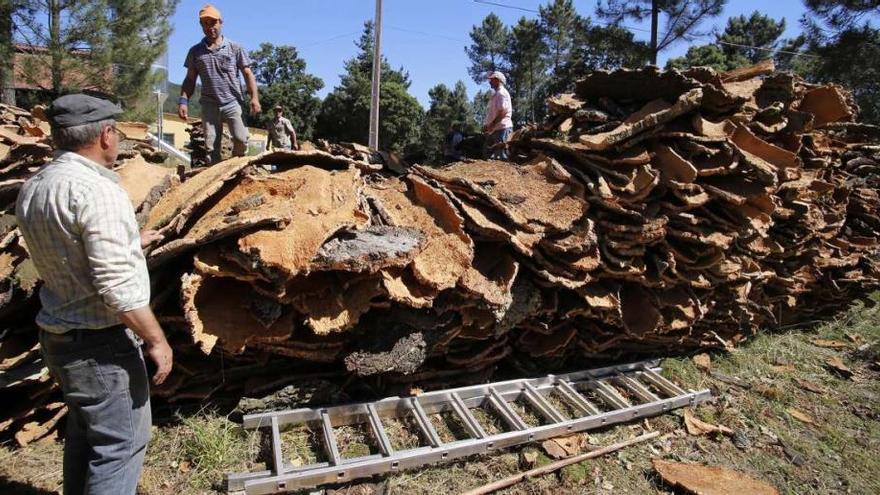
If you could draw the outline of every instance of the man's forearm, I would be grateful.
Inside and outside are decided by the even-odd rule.
[[[252,99],[259,99],[258,90],[256,80],[254,75],[252,71],[248,71],[244,73],[248,91]]]
[[[118,313],[120,320],[137,335],[142,338],[148,346],[153,346],[165,343],[166,339],[163,331],[149,305],[129,311]]]
[[[181,92],[180,96],[187,98],[191,97],[193,95],[195,88],[195,78],[186,77],[181,86]]]

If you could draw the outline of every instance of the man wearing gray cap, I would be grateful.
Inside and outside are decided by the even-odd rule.
[[[483,131],[488,137],[487,143],[490,159],[508,160],[507,142],[512,132],[513,127],[512,118],[512,108],[511,97],[505,87],[506,81],[505,75],[497,70],[489,74],[488,79],[491,87],[494,91],[489,102]]]
[[[160,238],[154,231],[140,234],[129,198],[119,184],[119,176],[108,168],[116,161],[121,134],[114,121],[122,109],[107,101],[77,93],[57,98],[47,110],[56,157],[23,185],[15,207],[18,224],[43,283],[40,293],[42,306],[36,321],[40,329],[40,342],[44,360],[55,380],[59,383],[68,411],[64,452],[64,494],[135,494],[150,433],[151,419],[148,377],[139,341],[157,369],[152,382],[162,384],[172,368],[172,351],[150,307],[149,276],[143,252],[144,245]]]

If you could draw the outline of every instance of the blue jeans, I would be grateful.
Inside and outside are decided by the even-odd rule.
[[[495,131],[490,134],[487,144],[489,153],[487,158],[491,159],[506,160],[510,157],[506,145],[494,147],[500,143],[506,143],[509,139],[512,132],[512,128],[507,128]]]
[[[68,408],[63,465],[63,491],[65,495],[135,495],[150,434],[151,416],[148,378],[142,353],[130,330],[119,328],[104,330],[76,330],[60,335],[40,331],[40,340],[43,356],[51,373],[62,389],[64,401]]]
[[[246,155],[249,136],[247,127],[243,124],[241,107],[237,101],[233,101],[219,107],[216,103],[206,101],[201,102],[202,114],[202,123],[204,134],[206,152],[211,164],[218,163],[221,159],[223,128],[224,123],[228,126],[233,141],[233,156],[242,156]]]

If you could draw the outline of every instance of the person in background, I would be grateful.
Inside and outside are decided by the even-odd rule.
[[[226,123],[233,137],[233,156],[243,156],[247,153],[248,131],[242,119],[242,109],[239,102],[244,100],[238,73],[243,74],[250,94],[250,112],[257,115],[261,110],[256,80],[250,67],[251,62],[245,50],[240,45],[220,34],[223,23],[220,11],[208,3],[199,12],[199,21],[205,37],[199,43],[190,48],[184,64],[187,70],[178,103],[178,115],[184,119],[188,119],[188,99],[194,92],[197,78],[201,80],[201,93],[202,121],[207,155],[210,163],[215,163],[221,160],[222,125]]]
[[[161,385],[172,369],[173,353],[150,307],[150,282],[143,248],[162,237],[152,230],[140,234],[129,197],[119,184],[120,177],[110,169],[117,157],[122,133],[117,129],[115,117],[123,111],[109,101],[75,93],[55,99],[47,111],[56,157],[23,185],[16,202],[16,218],[33,262],[43,282],[40,292],[41,308],[36,319],[44,362],[61,388],[63,399],[68,409],[63,464],[63,491],[65,495],[92,494],[135,495],[152,424],[148,378],[143,352],[157,365],[152,383]]]
[[[298,150],[299,146],[297,140],[296,133],[289,119],[283,117],[283,109],[281,105],[274,106],[274,118],[269,125],[267,129],[268,133],[268,144],[267,149],[277,148],[278,149],[291,149]]]
[[[462,128],[461,124],[456,122],[450,125],[444,138],[443,147],[442,145],[444,161],[453,162],[462,160],[463,156],[460,149],[460,144],[464,139],[464,135],[461,129]]]
[[[488,79],[490,85],[494,91],[489,101],[483,132],[488,136],[487,145],[489,159],[507,160],[509,156],[507,146],[513,127],[512,116],[513,111],[510,94],[505,87],[506,79],[502,72],[495,71],[489,74]]]

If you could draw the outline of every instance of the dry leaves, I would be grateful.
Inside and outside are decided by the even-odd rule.
[[[689,434],[694,436],[705,435],[711,433],[720,433],[726,435],[733,435],[734,431],[726,426],[720,425],[714,425],[703,421],[695,417],[692,413],[690,409],[684,409],[684,423]]]
[[[707,372],[711,370],[711,357],[705,353],[694,355],[692,359],[697,368]]]
[[[813,382],[803,379],[796,379],[795,381],[799,387],[807,391],[819,394],[825,393],[827,391],[823,387]]]
[[[759,383],[754,385],[752,389],[758,393],[766,398],[774,400],[778,400],[782,394],[780,390],[775,386],[762,383]]]
[[[816,426],[816,421],[809,415],[803,412],[793,408],[788,408],[786,411],[790,416],[804,423],[814,426]]]
[[[545,452],[551,457],[555,459],[563,459],[580,453],[583,440],[582,435],[572,435],[570,436],[545,440],[541,445]]]
[[[689,493],[697,495],[778,495],[778,491],[771,485],[765,482],[754,479],[740,472],[725,468],[719,467],[673,462],[660,459],[653,459],[652,462],[655,470],[666,483],[674,487],[678,487]]]
[[[814,345],[819,347],[837,349],[842,349],[847,348],[849,344],[845,342],[839,340],[817,339],[811,339],[810,342]]]
[[[835,356],[826,360],[825,364],[831,371],[845,378],[850,378],[853,376],[854,372],[849,368],[843,362],[840,357]]]

